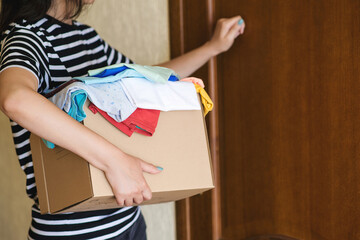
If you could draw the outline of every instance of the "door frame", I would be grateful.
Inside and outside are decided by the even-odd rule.
[[[215,22],[215,0],[202,0],[199,5],[199,1],[183,0],[170,0],[169,4],[170,40],[170,54],[172,59],[183,54],[192,49],[192,45],[199,45],[203,44],[202,39],[196,38],[195,35],[205,35],[205,38],[210,39]],[[203,79],[207,86],[208,92],[214,103],[213,111],[208,115],[207,124],[209,141],[214,177],[214,183],[215,187],[211,192],[210,198],[205,196],[202,200],[211,205],[211,219],[203,219],[203,221],[207,221],[206,225],[211,226],[211,234],[213,240],[221,239],[222,235],[221,212],[219,153],[219,139],[218,112],[217,101],[218,97],[217,84],[217,63],[215,56],[199,71],[194,74]],[[202,211],[209,211],[201,204],[195,204],[190,198],[176,202],[176,218],[177,240],[191,240],[197,228],[197,224],[204,224],[200,223],[192,222],[192,215],[196,215]],[[195,33],[192,26],[194,21],[199,22],[202,29]],[[201,20],[203,15],[199,14],[199,6],[203,12],[205,12],[206,18]]]

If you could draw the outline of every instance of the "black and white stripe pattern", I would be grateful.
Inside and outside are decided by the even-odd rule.
[[[0,72],[11,67],[20,67],[28,70],[36,76],[39,82],[38,87],[38,93],[45,94],[58,86],[74,77],[85,76],[90,69],[94,69],[117,63],[131,63],[129,59],[111,47],[99,37],[95,30],[90,27],[74,21],[72,25],[67,25],[48,16],[32,24],[24,20],[17,23],[10,24],[8,28],[1,37]],[[11,121],[14,142],[20,165],[26,175],[26,189],[28,196],[35,201],[32,211],[33,218],[29,233],[29,239],[44,239],[48,240],[55,239],[110,239],[116,237],[130,227],[140,214],[138,207],[76,213],[49,215],[40,215],[38,208],[37,193],[29,140],[30,132],[23,128],[15,122]]]

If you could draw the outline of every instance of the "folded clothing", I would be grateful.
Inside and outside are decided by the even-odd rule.
[[[67,86],[63,89],[48,99],[51,101],[61,109],[68,113],[72,111],[72,116],[76,119],[74,116],[82,116],[84,119],[86,116],[83,110],[83,105],[86,99],[86,98],[82,101],[74,99],[78,94],[82,94],[82,97],[86,92],[86,97],[98,107],[104,111],[110,116],[114,119],[119,122],[124,120],[130,116],[136,109],[136,106],[131,103],[124,91],[119,81],[115,81],[117,82],[94,84],[88,85],[81,82],[75,82]]]
[[[154,133],[157,125],[160,112],[159,110],[144,109],[138,108],[125,120],[121,122],[117,122],[112,118],[108,114],[97,107],[92,103],[89,105],[89,109],[95,114],[98,112],[107,120],[113,125],[124,133],[129,137],[135,132],[142,134],[146,136],[152,136]]]
[[[199,84],[194,84],[195,86],[196,92],[198,92],[199,93],[201,97],[201,101],[204,107],[204,116],[206,116],[208,112],[212,110],[214,105],[211,99],[205,90],[205,89],[198,85]]]
[[[191,82],[200,86],[203,88],[205,88],[203,81],[199,78],[193,77],[186,77],[188,78],[184,78],[178,81]]]
[[[204,116],[206,116],[208,112],[212,110],[213,108],[213,103],[211,99],[207,93],[204,88],[205,87],[203,82],[201,79],[194,77],[187,77],[189,78],[184,78],[179,81],[187,82],[191,82],[195,85],[196,91],[197,92],[199,93],[201,97],[201,101],[204,107]]]
[[[178,81],[174,82],[169,81],[164,84],[159,84],[153,83],[141,78],[126,78],[119,81],[122,85],[124,91],[133,105],[134,105],[138,108],[149,109],[154,109],[163,111],[184,110],[201,110],[196,91],[193,83],[187,82],[182,82]]]
[[[80,122],[84,120],[86,116],[85,112],[83,111],[83,107],[85,102],[87,98],[87,92],[81,89],[80,89],[70,93],[70,99],[71,103],[69,104],[70,106],[67,112],[68,116],[69,115],[76,120]],[[55,148],[55,144],[54,144],[48,140],[42,139],[46,146],[51,149]]]
[[[76,120],[81,121],[87,117],[83,109],[84,104],[87,98],[98,106],[98,107],[107,112],[107,114],[117,121],[119,122],[124,120],[130,116],[137,108],[130,102],[121,85],[119,82],[103,83],[89,85],[75,81],[68,85],[67,85],[59,91],[54,94],[49,93],[49,100]],[[43,140],[48,148],[53,149],[56,145],[44,139]]]
[[[120,80],[124,78],[143,78],[156,83],[165,83],[168,81],[175,81],[179,80],[178,75],[172,70],[167,68],[156,66],[146,66],[135,64],[127,64],[123,63],[121,64],[117,64],[101,68],[88,71],[88,76],[84,77],[80,77],[74,78],[87,84],[106,83]]]

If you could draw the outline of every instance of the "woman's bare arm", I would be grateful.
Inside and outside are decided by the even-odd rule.
[[[243,34],[245,28],[245,24],[243,21],[238,24],[241,18],[240,15],[232,18],[226,19],[220,19],[217,23],[213,36],[210,41],[199,47],[185,54],[166,62],[158,65],[161,66],[166,67],[171,69],[178,73],[182,78],[189,76],[207,62],[210,58],[228,50],[233,44],[235,39],[241,34]]]
[[[78,122],[65,113],[45,98],[36,92],[38,84],[37,79],[32,73],[22,68],[13,67],[7,69],[0,73],[0,108],[7,116],[31,132],[75,153],[80,156],[99,169],[103,170],[113,190],[115,196],[119,205],[124,205],[128,206],[151,198],[151,191],[143,176],[143,171],[150,173],[159,173],[160,171],[153,165],[125,153],[100,136]]]

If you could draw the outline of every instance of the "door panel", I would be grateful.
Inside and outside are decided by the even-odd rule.
[[[218,113],[216,120],[219,126],[219,186],[221,209],[220,236],[213,235],[213,239],[248,239],[255,236],[270,235],[312,240],[360,239],[360,190],[360,154],[360,66],[360,0],[252,0],[202,1],[204,8],[212,6],[209,2],[215,3],[212,13],[215,18],[228,17],[241,13],[247,24],[245,34],[238,39],[231,50],[217,57],[216,78]],[[207,34],[207,26],[203,22],[194,35],[193,29],[184,29],[185,41],[197,41],[189,37]],[[184,22],[195,22],[204,16],[191,14]],[[200,206],[190,209],[193,216],[204,211]],[[207,69],[204,74],[198,76],[207,78]],[[187,10],[193,11],[190,2]],[[192,225],[192,231],[196,231],[196,225]],[[210,239],[200,237],[191,239]]]
[[[225,239],[240,239],[248,236],[262,234],[281,234],[302,239],[360,239],[360,233],[356,227],[359,222],[359,209],[356,203],[359,199],[359,186],[360,179],[357,174],[359,170],[359,121],[359,67],[355,63],[359,61],[359,1],[327,1],[232,1],[228,4],[218,4],[216,8],[217,16],[230,16],[242,11],[247,24],[246,34],[237,42],[232,50],[218,58],[218,81],[221,86],[220,95],[221,107],[220,122],[221,178],[223,233]]]
[[[218,4],[216,8],[218,16],[231,16],[241,11],[247,24],[246,34],[237,41],[232,50],[218,57],[218,79],[221,91],[220,137],[221,161],[221,180],[223,224],[223,234],[226,239],[237,239],[260,234],[281,234],[306,239],[309,203],[307,200],[310,193],[309,184],[309,121],[308,116],[310,80],[308,45],[309,41],[309,21],[308,17],[309,5],[302,1],[250,1],[233,1],[230,5]]]

